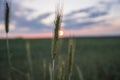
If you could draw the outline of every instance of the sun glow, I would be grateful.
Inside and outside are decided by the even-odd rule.
[[[63,36],[64,35],[64,31],[60,30],[59,32],[59,36]]]

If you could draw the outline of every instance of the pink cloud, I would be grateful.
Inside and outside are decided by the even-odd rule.
[[[50,33],[12,33],[8,34],[9,38],[48,38],[52,37],[52,33],[48,32]],[[6,34],[5,33],[1,33],[3,34],[0,34],[0,38],[6,38]]]

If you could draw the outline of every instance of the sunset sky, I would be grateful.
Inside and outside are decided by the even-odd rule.
[[[75,36],[120,36],[120,0],[63,0],[64,5],[63,20],[61,29],[64,31],[64,36],[74,35]],[[33,38],[44,38],[51,37],[53,32],[54,26],[55,5],[55,1],[57,0],[8,0],[10,3],[11,10],[10,17],[10,28],[9,37],[14,37]],[[5,37],[4,22],[4,1],[6,0],[0,0],[0,38],[4,38]]]

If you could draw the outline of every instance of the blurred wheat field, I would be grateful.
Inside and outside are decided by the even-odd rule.
[[[84,80],[120,80],[120,38],[75,38],[76,42],[75,49],[74,61],[73,66],[73,73],[71,80],[79,80],[78,72],[75,65],[79,66],[80,70]],[[51,53],[50,55],[51,49],[51,39],[29,39],[30,47],[32,62],[33,72],[34,80],[44,80],[44,69],[46,72],[46,80],[50,80],[49,71],[49,64],[51,60]],[[11,39],[9,40],[10,48],[10,52],[12,55],[12,60],[11,58],[12,64],[13,66],[18,69],[27,74],[29,72],[29,63],[27,59],[26,44],[26,40],[24,39]],[[7,43],[5,39],[1,39],[0,42],[0,80],[7,80],[6,77],[7,75],[8,77],[8,66],[7,59],[6,54],[7,56],[6,46],[3,44]],[[62,43],[60,51],[58,57],[61,55],[63,56],[63,55],[67,56],[68,50],[68,38],[64,38],[66,39],[61,39],[62,41]],[[16,79],[13,80],[19,79],[17,80],[27,80],[24,76],[16,72],[14,72],[12,76]],[[46,71],[44,68],[43,64],[43,60],[47,61],[46,62]],[[55,66],[58,66],[58,64],[55,64]],[[57,67],[55,70],[58,71]],[[55,73],[58,74],[60,73]],[[57,80],[57,75],[56,78]]]

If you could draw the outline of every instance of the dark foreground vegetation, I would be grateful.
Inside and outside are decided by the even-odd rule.
[[[120,38],[76,38],[75,41],[75,51],[73,67],[72,79],[70,80],[80,80],[79,77],[84,77],[81,79],[86,80],[120,80]],[[51,39],[31,39],[27,40],[23,39],[10,39],[9,42],[10,48],[11,60],[13,68],[13,70],[11,70],[12,74],[12,79],[15,80],[27,80],[26,76],[24,75],[30,72],[30,69],[27,56],[26,43],[26,41],[29,41],[30,47],[30,51],[32,59],[33,75],[34,80],[50,80],[49,67],[50,62],[51,64]],[[8,62],[7,58],[6,41],[5,39],[1,39],[0,42],[0,80],[9,80],[7,79],[8,73]],[[55,66],[56,76],[55,75],[56,79],[57,80],[59,76],[59,68],[58,70],[59,64],[59,57],[61,56],[66,58],[64,59],[67,59],[68,51],[68,38],[64,39],[61,39],[60,42],[61,48],[59,48],[59,53],[57,56],[57,61]],[[77,68],[78,66],[81,74],[78,74],[79,72]],[[47,66],[45,67],[44,68],[44,63]]]

